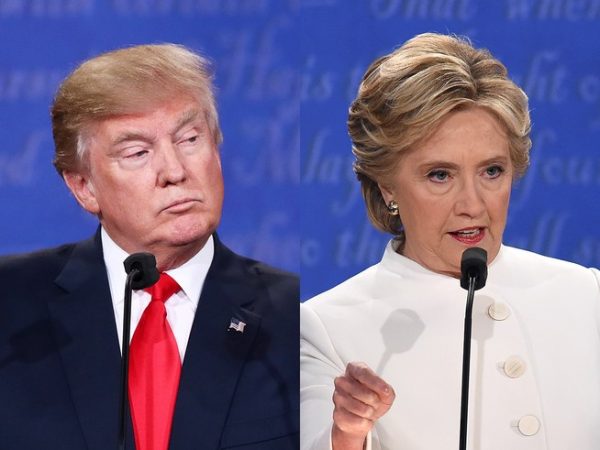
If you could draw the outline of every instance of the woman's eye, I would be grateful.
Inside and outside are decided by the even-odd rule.
[[[486,175],[491,178],[496,178],[501,175],[504,171],[504,169],[500,166],[495,165],[495,166],[488,167],[485,171]]]
[[[433,170],[427,174],[427,177],[431,180],[435,182],[444,182],[448,180],[449,175],[448,171],[444,170],[438,170]]]

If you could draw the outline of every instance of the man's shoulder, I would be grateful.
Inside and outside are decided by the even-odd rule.
[[[246,268],[248,274],[256,279],[258,286],[268,291],[270,298],[279,302],[285,301],[292,302],[296,307],[299,302],[300,292],[300,283],[298,275],[272,266],[266,263],[236,254],[235,255]]]
[[[56,276],[72,253],[76,245],[75,243],[69,243],[55,247],[42,249],[26,253],[14,254],[0,256],[0,278],[7,278],[13,281],[20,279],[23,277]]]
[[[219,241],[219,250],[222,254],[219,259],[226,264],[228,269],[235,266],[241,269],[233,271],[239,276],[252,277],[261,286],[271,291],[273,290],[282,291],[288,294],[297,301],[299,301],[299,289],[300,287],[298,275],[272,266],[268,264],[236,253]]]
[[[37,309],[45,305],[45,300],[59,294],[60,289],[56,281],[63,272],[76,247],[76,244],[66,244],[56,247],[43,249],[27,253],[0,256],[0,283],[4,286],[3,293],[0,297],[0,302],[4,310],[4,314],[10,317],[14,321],[19,321],[23,313],[32,314],[34,310],[43,315],[43,310]]]
[[[226,289],[237,302],[244,298],[248,300],[252,299],[252,310],[262,315],[263,319],[263,326],[284,329],[286,334],[294,328],[297,336],[297,325],[287,326],[291,323],[297,323],[299,319],[300,290],[299,277],[294,274],[274,267],[262,262],[235,253],[221,244],[218,249],[219,255],[215,254],[216,264],[213,280],[226,284]]]
[[[286,286],[293,289],[299,290],[299,278],[296,274],[274,267],[262,262],[250,259],[247,259],[250,265],[257,275],[262,278],[267,285],[284,287]]]

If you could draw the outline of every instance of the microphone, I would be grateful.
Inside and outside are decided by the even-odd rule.
[[[153,254],[147,253],[134,253],[124,260],[124,265],[127,276],[125,287],[123,323],[122,354],[121,377],[120,410],[119,449],[125,450],[125,435],[128,406],[128,380],[130,333],[131,305],[132,289],[143,289],[156,283],[159,279],[160,275],[156,267],[156,260]]]
[[[461,287],[468,290],[465,315],[463,349],[462,381],[461,404],[460,437],[459,450],[466,450],[467,442],[468,414],[470,360],[472,321],[472,315],[474,292],[484,287],[487,279],[487,253],[483,248],[473,247],[464,251],[461,260],[461,278],[460,283]]]
[[[126,273],[132,278],[131,287],[133,289],[143,289],[151,286],[159,280],[160,275],[156,267],[156,260],[153,254],[147,253],[134,253],[124,260],[124,265]]]
[[[475,278],[475,285],[474,290],[479,290],[485,286],[487,278],[487,253],[484,249],[475,247],[464,250],[461,261],[461,279],[460,284],[463,289],[469,289],[469,282],[470,278]]]

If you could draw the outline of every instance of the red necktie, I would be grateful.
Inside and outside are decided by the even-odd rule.
[[[145,290],[153,296],[150,303],[145,309],[132,339],[130,349],[129,384],[130,404],[137,450],[168,450],[172,421],[181,370],[181,361],[176,341],[166,317],[165,301],[182,288],[167,273],[161,273],[159,281]]]

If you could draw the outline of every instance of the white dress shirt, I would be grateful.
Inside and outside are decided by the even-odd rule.
[[[166,271],[179,285],[183,289],[170,297],[165,303],[167,318],[177,343],[182,363],[183,362],[186,349],[201,291],[214,255],[214,243],[211,235],[201,250],[193,257],[183,265],[175,269]],[[129,255],[112,240],[106,231],[102,228],[101,235],[104,258],[109,282],[119,341],[119,348],[122,348],[123,324],[124,293],[126,278],[123,262]],[[132,296],[131,327],[131,339],[144,311],[151,300],[150,294],[143,290],[134,290]]]
[[[475,450],[600,450],[600,273],[596,270],[504,246],[489,267],[487,285],[475,293],[470,377],[468,448]],[[453,450],[459,447],[460,402],[463,331],[466,296],[457,279],[431,272],[417,263],[398,254],[389,244],[381,262],[301,306],[301,449],[326,450],[331,448],[333,379],[344,372],[349,361],[364,361],[394,388],[396,396],[393,406],[375,425],[367,440],[367,450]]]

